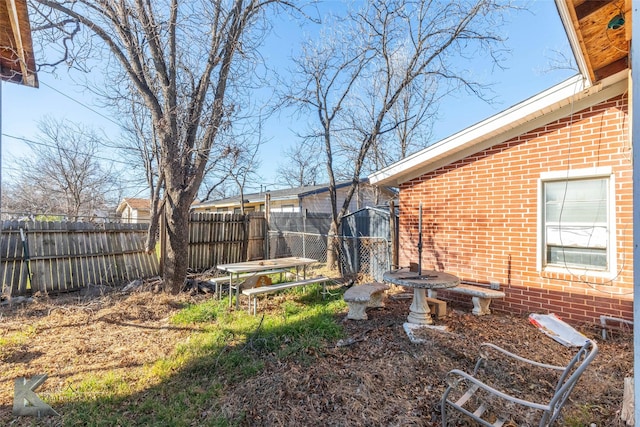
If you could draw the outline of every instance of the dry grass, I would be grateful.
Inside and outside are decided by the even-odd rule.
[[[444,389],[444,375],[452,368],[472,369],[480,343],[489,341],[532,357],[559,364],[565,362],[569,352],[531,326],[525,318],[499,314],[481,317],[469,315],[467,307],[453,307],[448,317],[437,323],[447,326],[448,332],[422,331],[426,344],[411,344],[402,328],[410,301],[405,299],[389,299],[385,308],[369,310],[369,321],[344,321],[346,310],[336,313],[336,322],[341,323],[352,345],[339,346],[330,341],[322,348],[310,348],[290,357],[276,357],[272,351],[257,355],[265,362],[262,371],[243,379],[226,383],[217,400],[193,415],[192,425],[214,425],[214,419],[226,419],[230,425],[252,426],[403,425],[430,426],[439,424],[439,400]],[[170,317],[187,304],[203,300],[202,296],[171,296],[147,292],[126,295],[114,294],[88,299],[71,298],[41,299],[24,307],[0,309],[0,425],[32,425],[32,419],[15,419],[11,414],[14,378],[44,373],[50,377],[38,391],[42,397],[72,389],[88,375],[125,378],[160,359],[173,356],[178,345],[189,339],[203,325],[177,326],[169,322]],[[619,331],[608,341],[600,340],[600,330],[592,325],[582,325],[577,328],[586,335],[599,341],[600,354],[579,383],[565,409],[563,425],[620,426],[623,379],[632,375],[633,355],[632,333]],[[275,317],[281,316],[282,302],[300,295],[268,297],[260,301],[262,309]],[[525,397],[539,392],[535,378],[513,372],[514,382],[526,384],[523,392]],[[64,412],[59,418],[42,421],[42,425],[65,424]],[[128,414],[129,419],[136,420],[136,414]]]

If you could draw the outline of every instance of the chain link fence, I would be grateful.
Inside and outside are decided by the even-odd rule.
[[[358,281],[382,281],[383,273],[391,269],[390,254],[390,242],[386,239],[378,237],[365,237],[337,236],[337,245],[339,266],[343,276],[356,279]],[[276,231],[278,232],[269,232],[269,258],[277,258],[291,256],[305,257],[315,259],[325,264],[327,260],[327,235],[319,234],[296,232]]]

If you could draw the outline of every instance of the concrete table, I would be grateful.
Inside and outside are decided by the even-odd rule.
[[[439,271],[427,270],[423,270],[421,276],[417,272],[413,272],[406,268],[390,271],[383,273],[383,281],[402,286],[414,288],[414,294],[413,299],[407,319],[409,323],[421,325],[428,325],[433,323],[431,318],[426,296],[426,290],[431,289],[440,289],[449,288],[457,286],[460,282],[459,278],[451,274]]]

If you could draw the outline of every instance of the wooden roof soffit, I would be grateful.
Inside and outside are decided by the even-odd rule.
[[[562,16],[564,8],[573,28],[566,28],[582,73],[587,75],[592,84],[596,83],[619,72],[629,68],[629,55],[631,39],[631,0],[559,0],[557,3]]]
[[[27,5],[26,0],[0,0],[0,79],[33,87],[38,87],[38,82]]]

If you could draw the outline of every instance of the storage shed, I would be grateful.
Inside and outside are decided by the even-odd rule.
[[[383,273],[391,269],[391,258],[392,240],[390,211],[388,207],[366,207],[343,217],[341,224],[341,235],[343,236],[340,253],[341,267],[343,275],[362,276],[381,282]],[[398,215],[394,212],[394,223],[397,230]]]

